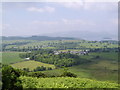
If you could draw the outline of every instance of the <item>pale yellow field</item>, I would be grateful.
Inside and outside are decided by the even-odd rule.
[[[32,70],[39,66],[50,67],[53,69],[55,68],[55,66],[51,64],[47,64],[40,62],[32,60],[28,61],[25,61],[13,64],[11,64],[12,67],[20,69],[27,68],[29,68],[29,70]]]

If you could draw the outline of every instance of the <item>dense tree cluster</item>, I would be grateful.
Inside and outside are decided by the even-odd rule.
[[[41,71],[52,70],[52,68],[51,67],[39,66],[37,67],[33,70],[34,72]],[[24,71],[28,72],[32,71],[28,69],[30,68],[23,68]]]
[[[39,61],[44,63],[53,64],[58,67],[62,67],[63,66],[67,67],[75,65],[82,63],[86,62],[84,61],[86,60],[81,59],[80,56],[74,54],[66,53],[61,53],[57,55],[54,55],[52,50],[40,50],[38,51],[34,51],[30,53],[24,53],[20,54],[20,57],[23,58],[28,58],[28,57],[32,60],[34,60]]]
[[[15,69],[10,66],[4,65],[2,68],[2,90],[21,90],[22,89],[21,82],[19,79],[19,78],[21,74],[20,70]]]
[[[43,66],[39,66],[38,68],[37,66],[35,70],[34,68],[34,72],[39,71],[52,70],[52,68],[50,67],[47,68]]]

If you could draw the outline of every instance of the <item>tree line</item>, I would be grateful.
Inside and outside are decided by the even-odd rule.
[[[38,50],[40,51],[35,51],[28,53],[21,53],[19,56],[22,58],[30,58],[30,60],[32,60],[39,61],[44,63],[53,64],[57,67],[63,67],[61,66],[70,67],[71,66],[80,64],[88,62],[86,61],[88,60],[81,59],[79,55],[72,54],[68,53],[61,53],[57,55],[54,55],[54,52],[51,50]]]

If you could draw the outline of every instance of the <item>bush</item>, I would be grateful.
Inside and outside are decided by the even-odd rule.
[[[21,72],[17,69],[12,68],[11,66],[5,65],[2,67],[2,84],[3,82],[2,86],[2,90],[15,90],[22,89],[21,81],[17,78],[20,77]]]
[[[50,67],[48,67],[48,70],[52,70],[52,68]]]
[[[23,68],[24,71],[29,72],[29,68]]]
[[[39,71],[45,71],[46,69],[46,67],[42,66],[40,67],[36,67],[38,68],[34,69],[34,72]]]
[[[34,77],[39,77],[37,78],[41,77],[45,77],[47,76],[43,73],[39,72],[31,72],[27,74],[29,75],[27,76]]]
[[[77,75],[73,73],[69,72],[65,72],[60,76],[65,77],[77,77]]]

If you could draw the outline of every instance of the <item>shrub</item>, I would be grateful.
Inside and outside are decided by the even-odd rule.
[[[46,69],[46,67],[42,66],[40,67],[36,67],[38,68],[34,69],[34,72],[39,71],[45,71]]]
[[[65,72],[60,76],[65,77],[77,77],[77,75],[73,73],[69,72]]]
[[[23,68],[24,71],[29,72],[29,68]]]
[[[34,77],[39,77],[37,78],[41,77],[45,77],[47,76],[43,73],[39,72],[31,72],[27,74],[29,75],[27,76]]]
[[[21,72],[17,69],[12,68],[11,66],[5,65],[2,67],[2,84],[3,82],[2,86],[2,90],[15,90],[22,89],[21,82],[18,78],[19,77],[20,77]]]
[[[48,67],[48,70],[52,70],[52,68],[50,67]]]

